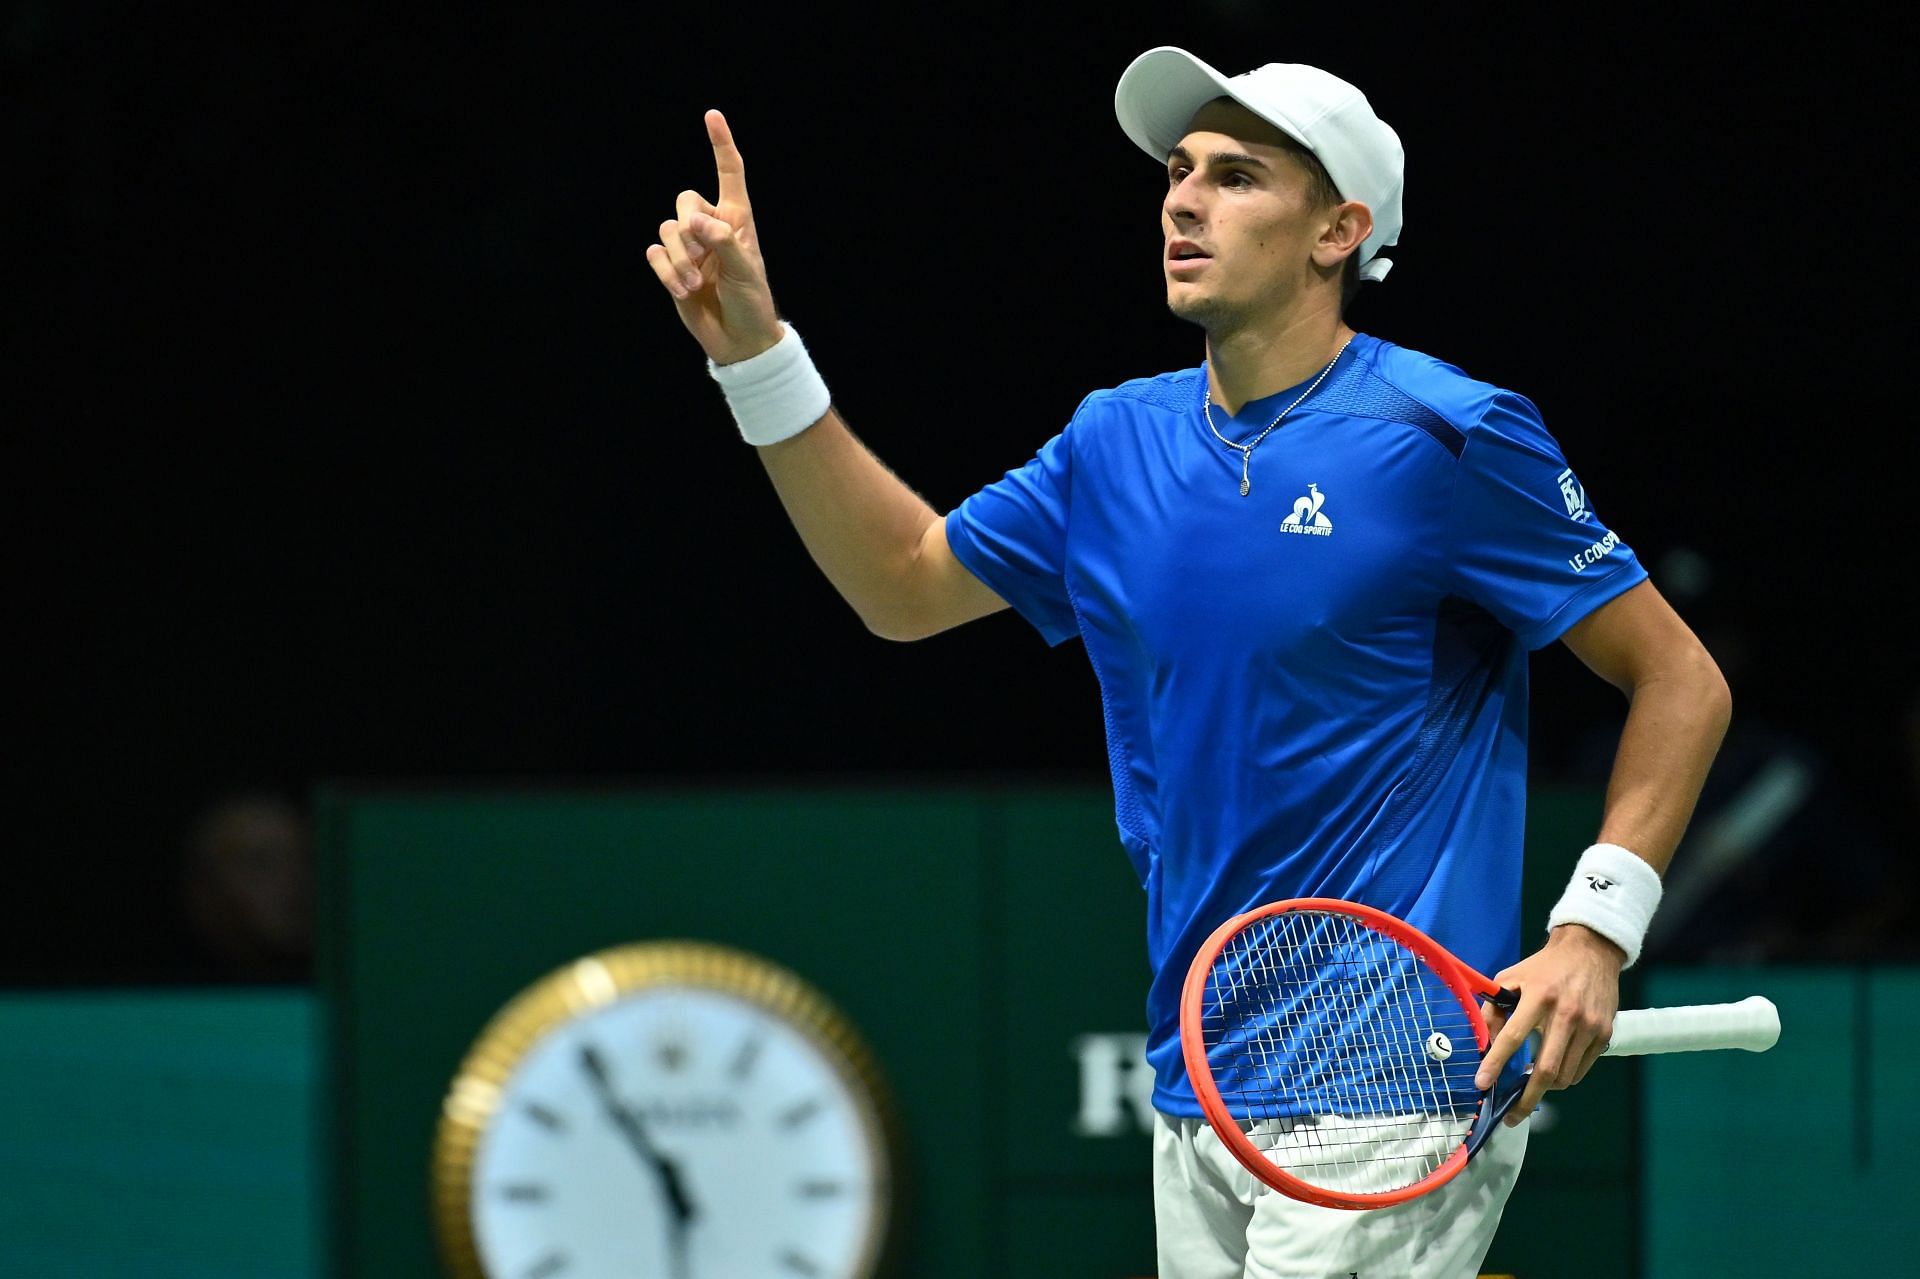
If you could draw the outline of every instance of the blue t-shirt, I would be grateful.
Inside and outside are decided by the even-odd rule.
[[[1306,895],[1356,900],[1402,917],[1489,975],[1517,960],[1527,732],[1526,655],[1647,576],[1630,549],[1600,522],[1533,404],[1433,358],[1360,334],[1318,388],[1254,449],[1249,495],[1241,496],[1241,454],[1220,444],[1203,418],[1204,366],[1093,392],[1031,462],[970,497],[946,518],[955,556],[1053,643],[1080,636],[1102,688],[1118,832],[1147,893],[1152,982],[1147,1007],[1155,1105],[1168,1115],[1199,1116],[1177,1042],[1179,990],[1197,947],[1225,919],[1265,902]],[[1305,383],[1212,418],[1228,440],[1251,440],[1307,387]]]

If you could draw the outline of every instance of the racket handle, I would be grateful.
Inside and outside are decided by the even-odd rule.
[[[1715,1049],[1741,1049],[1759,1052],[1772,1047],[1779,1037],[1780,1023],[1776,1005],[1762,996],[1752,996],[1734,1003],[1622,1011],[1615,1015],[1612,1039],[1603,1056],[1622,1056]]]

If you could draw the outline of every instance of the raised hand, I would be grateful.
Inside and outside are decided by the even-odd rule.
[[[760,353],[779,341],[781,332],[758,242],[745,182],[744,162],[722,112],[709,109],[704,118],[715,158],[719,200],[713,204],[691,188],[677,196],[675,217],[660,224],[659,242],[648,246],[645,257],[674,301],[682,322],[716,364],[731,364]]]

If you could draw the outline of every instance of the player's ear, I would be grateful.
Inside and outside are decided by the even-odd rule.
[[[1346,201],[1329,208],[1324,228],[1314,248],[1313,257],[1316,265],[1326,269],[1335,269],[1362,245],[1373,230],[1373,218],[1368,205],[1357,201]]]

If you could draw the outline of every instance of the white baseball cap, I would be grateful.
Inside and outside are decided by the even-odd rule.
[[[1327,72],[1304,64],[1270,63],[1230,79],[1183,49],[1163,45],[1139,55],[1122,74],[1115,92],[1115,110],[1122,129],[1133,142],[1161,163],[1185,135],[1195,113],[1205,104],[1223,96],[1232,99],[1293,138],[1317,157],[1343,198],[1366,203],[1374,218],[1373,232],[1358,250],[1363,279],[1383,280],[1393,264],[1378,253],[1397,242],[1402,226],[1404,152],[1396,132],[1377,117],[1359,89]]]

